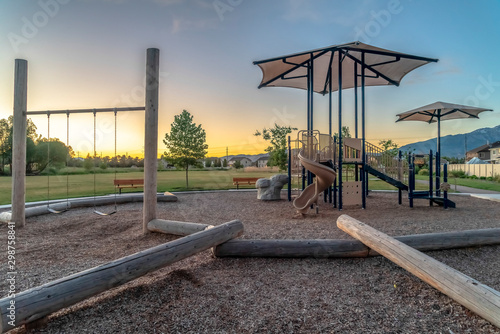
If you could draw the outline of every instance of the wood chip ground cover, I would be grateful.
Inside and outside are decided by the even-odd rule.
[[[37,331],[43,333],[499,333],[500,330],[410,274],[382,257],[363,259],[272,259],[214,258],[209,250],[50,315],[46,326]],[[407,202],[397,205],[397,195],[390,193],[374,193],[369,196],[366,209],[346,208],[341,212],[322,202],[319,215],[312,214],[302,219],[296,217],[292,204],[286,201],[264,202],[257,200],[255,192],[218,192],[220,193],[181,194],[177,203],[158,203],[158,218],[217,225],[235,219],[241,220],[245,227],[244,239],[264,239],[351,238],[336,227],[336,218],[342,213],[348,214],[391,236],[500,227],[500,206],[495,202],[462,196],[453,196],[457,209],[430,208],[427,201],[416,201],[415,208],[409,209]],[[57,215],[46,215],[28,219],[26,228],[17,231],[17,290],[22,291],[171,240],[177,237],[159,234],[142,235],[142,203],[120,205],[118,214],[108,217],[97,216],[89,209],[76,209]],[[500,245],[427,253],[431,256],[495,289],[500,291]],[[6,244],[6,225],[0,227],[0,244]],[[6,294],[7,283],[4,279],[0,283],[2,295]],[[6,263],[2,260],[0,270],[7,273]],[[18,328],[11,333],[25,333],[24,328]]]

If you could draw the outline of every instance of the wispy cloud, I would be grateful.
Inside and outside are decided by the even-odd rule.
[[[459,74],[463,73],[463,70],[460,68],[452,64],[446,63],[445,63],[443,68],[438,71],[434,72],[434,75],[450,75]]]
[[[152,0],[155,2],[162,5],[167,5],[167,6],[171,5],[175,5],[179,4],[183,2],[183,0]]]
[[[319,24],[335,24],[347,27],[351,27],[357,22],[365,19],[369,17],[370,11],[381,4],[373,0],[354,1],[350,2],[329,0],[320,2],[316,0],[288,0],[283,18],[289,21],[297,22],[298,21],[306,21]]]
[[[315,22],[321,21],[321,12],[317,9],[313,9],[311,5],[311,1],[307,0],[289,0],[289,3],[284,14],[284,18],[290,21],[298,21],[305,20]]]
[[[439,66],[433,66],[425,67],[423,72],[419,71],[412,72],[408,77],[405,77],[405,85],[419,84],[431,82],[442,79],[449,79],[450,77],[463,74],[463,70],[454,64],[450,59],[444,59],[439,61]]]
[[[196,20],[181,18],[174,18],[172,24],[172,34],[176,34],[183,31],[202,30],[213,29],[217,26],[218,22],[217,18],[207,19],[194,19]]]

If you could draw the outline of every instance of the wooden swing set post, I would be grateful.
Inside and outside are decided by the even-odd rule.
[[[12,195],[11,199],[12,207],[12,216],[11,221],[15,222],[15,228],[25,227],[25,177],[26,155],[26,138],[27,118],[26,114],[27,104],[27,68],[28,64],[26,60],[16,58],[15,63],[14,103],[13,114],[13,139],[12,162]]]
[[[148,228],[148,223],[152,220],[157,218],[157,212],[156,208],[157,202],[157,162],[158,140],[158,106],[159,84],[159,49],[153,48],[147,49],[146,74],[145,103],[145,133],[144,156],[144,190],[143,213],[143,234],[151,233]]]

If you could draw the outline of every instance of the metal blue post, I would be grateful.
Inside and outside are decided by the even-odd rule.
[[[292,172],[291,174],[292,166],[292,158],[291,143],[291,139],[289,135],[288,137],[288,201],[291,201],[291,197],[292,179]]]
[[[332,69],[330,66],[329,71],[329,140],[331,140],[332,134]],[[329,203],[332,203],[332,195],[333,189],[334,191],[333,185],[330,185],[329,190]],[[334,147],[331,149],[334,151],[335,144],[335,140],[333,143]],[[334,161],[332,161],[332,165],[334,168]],[[335,158],[332,154],[333,160],[335,160]]]
[[[333,207],[336,208],[337,208],[337,193],[338,189],[337,184],[337,178],[335,178],[333,186]],[[337,143],[337,139],[334,135],[334,147],[336,147]],[[338,173],[338,168],[337,171]]]
[[[363,172],[364,176],[362,186],[362,209],[366,208],[366,199],[368,192],[368,172],[366,172],[366,158],[365,121],[365,53],[363,52],[361,56],[362,63],[361,66],[361,116],[362,134],[361,132],[362,140],[361,152],[362,156],[362,164]]]
[[[338,173],[337,177],[339,182],[339,188],[338,186],[339,194],[338,193],[339,202],[338,209],[341,210],[343,205],[342,200],[342,173],[343,151],[342,128],[342,53],[339,49],[338,54],[338,120],[339,126],[338,124],[339,148]]]
[[[440,174],[441,170],[440,165],[440,155],[439,151],[437,152],[436,153],[436,165],[435,175],[436,173],[435,180],[435,195],[439,197],[440,195]]]
[[[444,208],[447,209],[448,207],[447,202],[448,198],[448,194],[446,190],[444,190],[443,193],[444,200],[443,203]],[[443,167],[443,178],[445,183],[447,183],[447,164],[444,164]]]
[[[313,105],[314,105],[313,101],[314,95],[314,58],[312,52],[310,55],[310,86],[309,90],[310,98],[310,119],[311,129],[309,130],[313,131],[314,129],[314,117],[313,119],[314,112]]]
[[[429,157],[429,199],[429,205],[432,206],[433,186],[433,154],[432,150],[430,150]]]
[[[413,194],[415,187],[415,177],[414,160],[414,156],[410,154],[409,157],[409,204],[410,208],[413,208]]]
[[[436,181],[435,179],[436,185],[436,196],[440,196],[440,177],[441,173],[440,164],[440,156],[441,149],[440,132],[441,113],[441,109],[437,109],[437,122],[438,127],[437,132],[438,130],[437,137],[437,141],[436,162]]]
[[[401,181],[401,177],[400,179],[401,173],[401,165],[402,157],[402,153],[399,149],[398,156],[398,177],[399,181]],[[399,187],[398,189],[398,204],[401,205],[402,203],[402,191]]]

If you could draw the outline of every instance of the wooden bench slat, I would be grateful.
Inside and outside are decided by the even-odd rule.
[[[261,178],[251,177],[243,177],[241,178],[233,178],[233,185],[236,185],[238,190],[240,184],[247,184],[249,185],[254,184]]]
[[[115,185],[126,184],[144,184],[144,180],[142,179],[118,179],[113,181]]]
[[[119,189],[119,193],[121,194],[121,190],[124,188],[134,188],[143,187],[144,185],[144,180],[142,179],[115,179],[114,182],[115,187]]]

